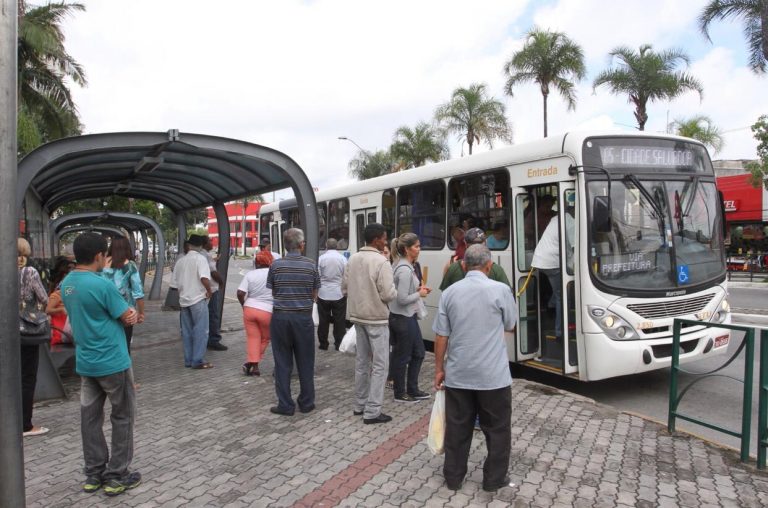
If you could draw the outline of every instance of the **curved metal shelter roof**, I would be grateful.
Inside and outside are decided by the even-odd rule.
[[[19,186],[26,188],[29,184],[51,211],[69,200],[108,196],[113,194],[162,202],[176,212],[207,206],[216,201],[227,201],[258,192],[262,193],[302,184],[305,179],[311,193],[311,186],[296,163],[282,153],[265,147],[227,138],[195,134],[182,134],[172,129],[167,133],[137,132],[84,135],[52,142],[31,153],[19,163]],[[33,174],[26,174],[31,166],[38,168]]]
[[[163,273],[165,262],[165,240],[162,230],[157,222],[150,218],[136,213],[116,212],[81,212],[62,216],[52,220],[50,225],[51,241],[51,252],[55,252],[58,242],[65,230],[84,230],[101,228],[106,232],[110,226],[117,226],[116,230],[120,235],[124,234],[118,228],[122,228],[130,232],[139,231],[143,239],[140,272],[141,278],[143,283],[147,271],[148,249],[146,229],[152,229],[158,245],[156,273]],[[162,277],[153,277],[153,282],[149,295],[149,299],[155,299],[160,298]],[[129,239],[134,250],[136,248],[130,234]]]
[[[208,206],[223,208],[223,203],[246,196],[291,187],[301,204],[302,224],[317,224],[317,215],[314,194],[308,178],[296,162],[281,152],[262,146],[233,139],[207,135],[180,133],[176,129],[165,132],[130,132],[84,135],[55,141],[42,146],[30,153],[18,163],[17,207],[20,211],[27,189],[31,190],[49,212],[68,201],[117,195],[150,200],[161,203],[177,213]],[[316,259],[318,250],[317,228],[306,228],[306,254]]]

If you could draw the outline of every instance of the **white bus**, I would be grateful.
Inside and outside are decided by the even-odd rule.
[[[337,238],[341,250],[354,253],[363,245],[362,232],[367,223],[378,222],[386,226],[388,237],[414,231],[421,239],[420,263],[427,274],[425,284],[434,290],[425,300],[431,316],[421,322],[424,339],[433,340],[431,328],[444,267],[453,254],[455,228],[478,227],[485,229],[494,261],[504,269],[517,297],[520,315],[516,332],[507,336],[510,361],[587,381],[660,369],[670,365],[674,317],[721,323],[730,323],[723,244],[723,212],[712,165],[705,147],[691,139],[656,134],[577,132],[403,171],[317,193],[321,250],[327,237]],[[530,266],[535,247],[549,219],[558,221],[560,237],[564,340],[555,336],[555,314],[549,280]],[[730,336],[728,330],[691,326],[681,329],[681,363],[725,352]],[[303,227],[293,199],[261,207],[260,234],[271,238],[274,251],[281,251],[281,233],[288,227]]]

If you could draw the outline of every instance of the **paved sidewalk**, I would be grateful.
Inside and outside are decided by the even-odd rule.
[[[514,485],[489,494],[480,489],[485,448],[482,433],[475,433],[467,478],[460,492],[446,489],[441,475],[443,456],[433,456],[424,444],[431,403],[395,404],[388,391],[384,411],[395,418],[389,425],[363,425],[361,419],[352,415],[353,358],[334,351],[317,351],[316,361],[317,410],[289,417],[272,415],[268,408],[275,403],[270,349],[262,365],[262,378],[244,377],[240,368],[245,358],[240,306],[227,298],[223,322],[228,352],[207,352],[214,370],[185,370],[178,330],[178,313],[160,311],[160,301],[147,302],[147,322],[135,329],[133,352],[139,393],[134,466],[145,476],[142,486],[115,498],[80,492],[82,463],[77,382],[69,382],[70,400],[39,405],[35,411],[35,422],[53,428],[47,436],[25,439],[27,502],[30,507],[144,506],[235,507],[260,506],[492,506],[768,506],[768,475],[738,461],[737,454],[683,434],[671,436],[660,425],[542,385],[516,379],[513,386],[511,478]],[[422,369],[422,389],[430,387],[435,365],[430,352]],[[294,397],[299,381],[294,378]]]

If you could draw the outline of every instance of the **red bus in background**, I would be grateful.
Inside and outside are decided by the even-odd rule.
[[[244,215],[243,210],[242,202],[233,202],[224,204],[229,218],[230,240],[232,247],[242,252],[244,238],[246,248],[254,248],[258,246],[258,230],[259,210],[264,203],[248,203]],[[207,224],[208,234],[212,241],[214,248],[218,250],[219,240],[217,219],[213,207],[207,207]],[[243,219],[245,214],[245,222]]]

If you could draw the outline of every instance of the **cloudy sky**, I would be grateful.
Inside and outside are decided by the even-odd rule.
[[[664,132],[667,121],[702,113],[710,116],[725,133],[726,148],[712,158],[754,158],[756,145],[749,128],[759,115],[768,113],[768,76],[758,77],[747,69],[747,52],[739,23],[716,23],[711,30],[712,44],[697,31],[696,18],[707,0],[478,0],[474,2],[447,0],[134,0],[130,2],[79,0],[88,8],[65,22],[67,49],[85,67],[90,85],[73,91],[87,133],[122,131],[164,131],[169,129],[236,138],[278,149],[298,161],[316,187],[329,188],[348,181],[347,163],[358,152],[354,145],[336,138],[347,135],[368,151],[387,148],[397,127],[431,119],[436,106],[448,100],[454,88],[485,81],[493,95],[505,103],[517,144],[542,137],[542,100],[536,84],[521,85],[513,98],[503,95],[503,64],[524,44],[524,34],[532,25],[565,32],[584,48],[588,77],[579,85],[577,111],[569,112],[556,94],[549,99],[549,134],[587,128],[630,129],[636,122],[625,96],[613,96],[605,89],[591,90],[594,76],[609,65],[608,52],[616,46],[650,44],[656,49],[681,48],[692,58],[688,71],[704,84],[704,97],[692,92],[674,101],[649,104],[648,132]],[[451,138],[452,157],[460,157],[463,145]]]

